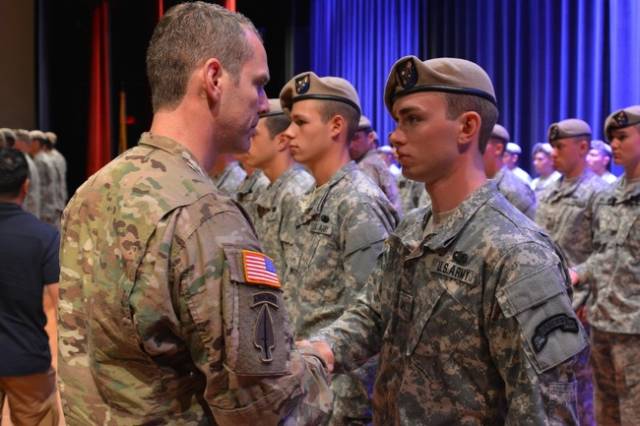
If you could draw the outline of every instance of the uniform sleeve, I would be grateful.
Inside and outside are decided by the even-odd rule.
[[[378,259],[376,265],[368,279],[363,292],[341,317],[332,324],[319,332],[318,336],[313,336],[311,340],[319,339],[328,342],[334,353],[336,371],[351,371],[357,368],[380,351],[381,344],[384,331],[384,319],[382,311],[382,301],[385,296],[382,292],[385,266],[389,256],[386,250]]]
[[[484,315],[492,358],[505,383],[507,403],[507,416],[505,424],[577,424],[576,415],[575,367],[577,360],[577,355],[587,347],[587,341],[583,330],[573,311],[566,289],[567,277],[564,265],[555,254],[549,252],[549,247],[534,243],[525,243],[511,250],[498,264],[493,274],[498,281],[493,306]]]
[[[256,424],[275,425],[290,417],[301,424],[312,424],[322,418],[329,410],[331,398],[323,366],[314,357],[304,357],[292,350],[292,337],[280,290],[277,286],[253,282],[245,274],[247,261],[243,257],[244,253],[251,252],[260,260],[260,248],[251,229],[239,212],[219,214],[205,221],[180,244],[173,272],[178,285],[173,295],[179,311],[181,331],[197,369],[205,376],[206,384],[203,396],[219,425]]]

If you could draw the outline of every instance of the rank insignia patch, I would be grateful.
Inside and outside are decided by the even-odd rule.
[[[412,59],[408,59],[400,65],[396,71],[397,77],[403,89],[408,89],[414,86],[417,82],[418,77],[416,68],[414,63]]]
[[[310,85],[310,81],[309,74],[305,74],[295,80],[295,85],[296,93],[300,95],[304,94],[305,93],[309,90]]]
[[[242,250],[242,256],[245,282],[251,284],[260,284],[276,288],[280,288],[281,284],[272,259],[262,253],[248,250]]]

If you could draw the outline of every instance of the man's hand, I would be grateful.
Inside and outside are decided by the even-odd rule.
[[[311,342],[307,340],[296,341],[297,348],[303,353],[308,352],[316,355],[322,358],[326,365],[329,373],[333,372],[335,360],[333,353],[329,344],[321,340],[317,340]]]
[[[569,268],[569,273],[572,286],[575,286],[579,284],[580,282],[580,278],[576,271],[572,268]]]

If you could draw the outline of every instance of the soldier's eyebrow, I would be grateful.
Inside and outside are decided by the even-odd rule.
[[[415,112],[419,112],[420,110],[418,107],[414,106],[406,106],[408,107],[404,107],[399,110],[396,115],[399,116],[401,116],[409,114]]]

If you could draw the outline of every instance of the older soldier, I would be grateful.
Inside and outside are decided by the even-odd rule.
[[[378,139],[370,121],[366,116],[362,115],[353,139],[350,143],[349,148],[349,153],[352,160],[356,161],[361,170],[375,182],[387,197],[396,210],[399,216],[402,214],[402,203],[399,193],[396,179],[392,174],[386,164],[377,152],[377,147]]]
[[[286,252],[295,251],[295,262],[288,263],[285,284],[291,297],[290,312],[297,336],[306,338],[338,318],[347,306],[353,303],[371,271],[389,233],[396,225],[396,213],[385,195],[349,158],[348,145],[357,129],[360,115],[359,97],[352,85],[344,79],[333,77],[320,78],[312,72],[306,72],[295,77],[287,83],[280,93],[281,106],[293,121],[284,134],[290,139],[290,148],[293,158],[308,168],[316,182],[316,187],[303,200],[297,221],[281,236]],[[352,374],[341,374],[333,377],[332,385],[335,395],[334,410],[329,424],[335,425],[368,423],[371,417],[366,388],[372,385],[374,373],[370,367]]]
[[[609,171],[610,167],[612,152],[611,147],[602,141],[600,140],[591,140],[591,146],[586,158],[587,163],[590,169],[599,176],[606,182],[609,184],[613,184],[617,179],[617,177]]]
[[[270,182],[268,187],[260,193],[255,202],[257,216],[253,223],[265,251],[274,261],[277,270],[286,271],[286,262],[284,250],[281,240],[281,234],[286,230],[288,225],[294,223],[298,218],[298,211],[297,206],[303,195],[313,187],[314,179],[303,167],[295,163],[289,150],[289,139],[283,134],[290,124],[290,120],[284,113],[281,107],[279,99],[270,99],[269,104],[269,111],[262,114],[251,142],[251,147],[246,158],[247,165],[261,170]],[[297,259],[299,253],[290,253],[292,260]],[[286,285],[284,289],[285,298],[289,299]]]
[[[337,371],[352,370],[373,354],[381,353],[374,393],[374,423],[382,425],[422,425],[575,424],[574,365],[577,356],[587,345],[585,334],[570,305],[565,265],[553,242],[498,192],[494,181],[487,181],[481,158],[498,115],[493,87],[488,75],[478,65],[461,59],[440,58],[423,61],[411,56],[399,59],[390,72],[385,91],[385,103],[399,125],[390,137],[403,166],[403,173],[413,179],[425,182],[433,204],[407,216],[389,239],[360,299],[336,322],[300,346],[310,345],[320,350]]]
[[[48,140],[43,132],[38,130],[30,131],[31,145],[31,155],[38,170],[41,190],[41,208],[40,219],[44,222],[58,229],[60,228],[60,215],[62,211],[60,208],[61,204],[59,199],[60,191],[60,180],[52,157],[48,154],[47,149]]]
[[[535,217],[536,199],[533,190],[513,173],[503,162],[505,147],[509,142],[510,137],[508,132],[503,126],[496,124],[492,130],[490,139],[486,146],[483,156],[484,169],[487,177],[494,180],[498,189],[505,197],[510,202],[519,210],[531,219]]]
[[[247,164],[247,159],[248,153],[244,153],[236,156],[246,174],[246,177],[236,191],[236,198],[239,203],[247,213],[254,225],[257,217],[257,207],[255,202],[260,194],[266,189],[269,184],[269,180],[260,169],[258,170]],[[268,253],[265,248],[265,252]]]
[[[48,138],[50,147],[49,151],[54,161],[54,163],[60,177],[60,193],[59,197],[62,203],[61,210],[62,211],[68,199],[67,176],[67,163],[65,158],[56,148],[58,141],[57,135],[52,132],[45,132],[45,136]]]
[[[259,114],[268,108],[263,87],[269,79],[266,54],[253,23],[243,16],[204,2],[183,3],[169,10],[156,26],[146,55],[154,114],[150,133],[143,134],[138,145],[111,162],[83,184],[65,209],[61,252],[60,371],[65,414],[68,424],[206,424],[229,425],[252,424],[315,424],[330,407],[331,399],[318,358],[291,351],[292,340],[278,276],[237,204],[215,187],[206,174],[217,154],[247,151]]]
[[[534,191],[537,199],[540,199],[544,191],[554,182],[561,178],[561,174],[553,168],[553,161],[551,157],[552,151],[552,146],[548,143],[538,143],[534,145],[532,152],[533,158],[533,165],[535,170],[538,175],[531,183],[531,187]]]
[[[597,425],[637,425],[640,421],[640,396],[638,358],[640,350],[640,262],[640,188],[640,104],[613,112],[605,121],[605,134],[612,147],[614,162],[624,167],[624,174],[613,187],[600,194],[595,203],[593,239],[595,248],[587,261],[577,266],[572,278],[575,283],[590,283],[593,293],[587,306],[588,320],[591,326],[592,358],[595,382],[595,410]]]
[[[40,173],[31,155],[32,147],[31,148],[32,143],[29,132],[23,129],[19,129],[14,132],[15,138],[14,147],[25,154],[29,170],[29,182],[30,180],[29,190],[23,204],[23,209],[31,213],[36,217],[41,218],[41,192]]]
[[[218,189],[223,193],[237,200],[237,192],[247,176],[247,174],[242,168],[234,155],[226,154],[222,154],[217,156],[212,167],[209,171],[209,175]]]
[[[591,128],[586,122],[578,119],[567,119],[551,125],[548,131],[548,139],[553,149],[552,156],[554,166],[563,176],[550,186],[541,199],[536,216],[536,222],[547,231],[553,240],[564,250],[570,266],[574,266],[585,261],[593,251],[593,212],[597,195],[608,185],[587,167],[585,158],[590,146]],[[583,367],[578,370],[578,387],[579,415],[581,424],[591,425],[593,421],[593,398],[592,375],[587,353],[581,361]],[[574,308],[579,309],[583,320],[582,310],[590,289],[584,286],[577,290],[574,299]]]

